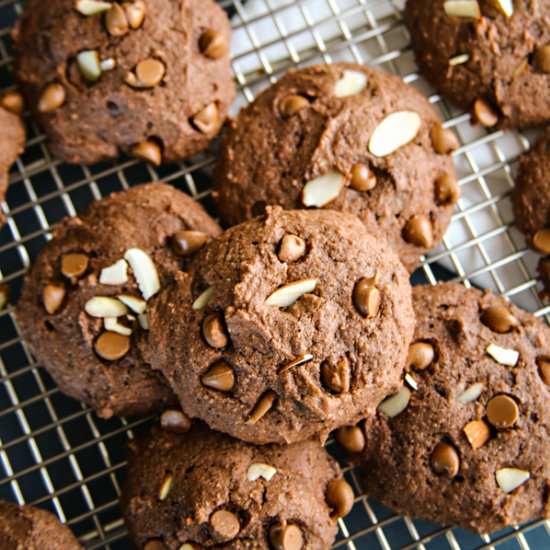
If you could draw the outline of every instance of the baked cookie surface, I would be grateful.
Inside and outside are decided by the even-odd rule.
[[[179,256],[192,251],[189,247],[182,251],[182,244],[195,243],[195,249],[209,237],[219,233],[219,228],[200,206],[185,194],[165,184],[153,183],[132,188],[93,203],[84,215],[64,220],[53,230],[53,237],[39,255],[27,276],[16,314],[23,334],[41,363],[55,379],[63,392],[92,406],[100,416],[144,414],[158,409],[175,398],[162,377],[150,369],[139,351],[140,343],[147,340],[147,308],[149,300],[170,281],[176,271],[186,265],[187,258]]]
[[[550,1],[508,0],[451,1],[441,0],[408,0],[405,9],[405,22],[409,30],[417,61],[425,76],[443,93],[463,108],[473,110],[474,118],[486,126],[522,127],[542,124],[550,120]]]
[[[68,162],[90,163],[118,157],[121,152],[147,159],[155,164],[186,158],[205,148],[221,127],[235,92],[229,62],[230,25],[224,12],[213,0],[133,0],[126,2],[108,2],[61,0],[53,2],[31,0],[26,3],[15,37],[17,50],[16,75],[29,106],[49,138],[49,145],[53,153]]]
[[[58,521],[56,517],[44,510],[27,506],[20,506],[8,502],[0,501],[0,547],[4,550],[83,550],[70,530]]]
[[[225,222],[231,226],[260,213],[265,205],[275,204],[287,209],[324,207],[357,215],[371,232],[379,232],[398,253],[405,266],[412,271],[418,265],[420,256],[438,243],[444,234],[459,192],[452,161],[448,154],[459,145],[452,131],[443,129],[438,116],[425,97],[395,76],[359,65],[339,63],[332,65],[319,65],[289,72],[275,84],[263,92],[229,124],[221,146],[216,169],[218,207]]]
[[[4,199],[8,184],[8,176],[10,168],[20,154],[23,150],[25,139],[25,131],[23,125],[19,116],[8,111],[0,106],[0,202]],[[0,224],[5,223],[5,216],[0,209]]]
[[[387,244],[372,237],[357,218],[348,214],[324,210],[306,211],[284,211],[279,207],[268,207],[265,215],[229,229],[220,237],[210,242],[194,259],[192,275],[178,275],[175,284],[165,289],[152,307],[149,317],[151,337],[161,352],[146,348],[143,353],[149,362],[166,376],[188,415],[203,420],[213,428],[253,443],[288,443],[328,432],[375,409],[382,398],[398,386],[414,324],[408,274]]]
[[[330,548],[337,531],[336,518],[348,512],[353,502],[353,490],[341,477],[339,468],[318,442],[308,441],[285,446],[256,446],[242,442],[195,424],[187,434],[174,434],[159,430],[131,444],[128,472],[121,500],[122,509],[130,535],[138,548],[151,548],[178,550],[185,544],[202,548],[245,549],[324,550]]]
[[[378,414],[365,421],[366,444],[363,454],[365,470],[364,483],[368,494],[399,513],[420,517],[446,525],[459,525],[479,532],[489,532],[541,516],[550,517],[549,489],[550,469],[548,432],[550,426],[550,329],[540,320],[492,294],[454,284],[441,284],[434,287],[414,287],[413,297],[417,320],[415,340],[410,349],[408,371],[413,383],[382,404]]]

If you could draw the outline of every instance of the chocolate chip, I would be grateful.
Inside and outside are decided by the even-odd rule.
[[[494,126],[498,123],[498,115],[489,104],[484,99],[478,98],[474,103],[473,110],[473,114],[474,120],[480,124],[485,127],[490,128]]]
[[[61,259],[61,270],[62,274],[73,282],[82,277],[88,268],[89,262],[89,258],[87,255],[80,253],[70,253],[62,256]]]
[[[432,225],[428,217],[424,215],[413,215],[408,221],[403,230],[403,234],[405,241],[419,247],[428,249],[433,246],[433,234]]]
[[[125,11],[116,1],[107,12],[105,16],[105,26],[108,32],[111,36],[118,37],[123,36],[129,32],[129,23]]]
[[[52,315],[56,313],[60,308],[62,304],[66,294],[65,288],[62,284],[50,283],[44,287],[42,299],[44,307],[48,314]]]
[[[338,443],[346,450],[351,453],[359,453],[363,451],[365,447],[365,437],[362,430],[357,426],[345,426],[347,427],[342,427],[336,430],[335,437]]]
[[[375,174],[370,169],[367,165],[360,163],[352,166],[350,184],[351,188],[359,192],[363,192],[371,190],[375,187],[377,182]]]
[[[355,307],[362,315],[368,318],[371,318],[377,315],[381,304],[381,293],[373,284],[373,279],[364,277],[357,282],[354,288],[353,295],[353,299]]]
[[[475,450],[481,447],[489,440],[490,436],[490,430],[488,425],[482,420],[474,420],[465,425],[463,429],[464,433],[470,444],[473,449]]]
[[[483,310],[480,317],[482,323],[488,327],[493,331],[499,333],[505,333],[509,332],[520,324],[518,320],[509,310],[509,309],[503,306],[492,306]]]
[[[245,423],[253,426],[255,424],[268,413],[274,405],[275,400],[277,396],[275,392],[271,390],[269,390],[263,394],[263,395],[254,407]]]
[[[323,362],[321,366],[321,381],[324,387],[333,393],[338,394],[348,392],[350,389],[350,367],[347,357],[343,356],[338,359],[335,363],[328,360]]]
[[[222,316],[217,313],[213,313],[206,316],[203,321],[201,329],[203,337],[208,345],[216,349],[224,348],[228,345],[229,339],[224,324]]]
[[[208,135],[214,133],[218,128],[220,123],[219,116],[218,106],[213,102],[206,106],[192,117],[191,122],[194,127],[201,132]]]
[[[130,337],[113,332],[108,331],[101,334],[96,341],[94,347],[97,354],[102,358],[108,361],[115,361],[120,359],[126,355],[130,348]]]
[[[168,409],[163,412],[160,419],[161,427],[166,431],[174,433],[185,433],[190,429],[192,421],[189,417],[181,411]]]
[[[234,371],[233,370],[228,363],[223,360],[219,360],[210,367],[206,373],[202,375],[201,380],[203,385],[212,389],[223,392],[229,392],[234,387],[235,381]]]
[[[532,240],[533,245],[536,250],[544,254],[550,254],[550,228],[546,229],[542,229],[536,232]]]
[[[61,107],[65,103],[66,97],[66,92],[64,87],[58,83],[53,83],[48,85],[42,93],[38,103],[38,111],[42,113],[50,113]]]
[[[4,284],[0,284],[0,311],[2,311],[8,305],[10,298],[10,288],[8,285]]]
[[[337,479],[329,482],[327,486],[326,497],[327,503],[332,510],[331,514],[331,518],[335,520],[343,517],[351,511],[354,501],[354,495],[353,490],[349,484],[343,479]]]
[[[167,550],[167,547],[159,540],[150,540],[144,545],[143,550]]]
[[[210,524],[214,532],[222,539],[226,541],[230,540],[236,537],[240,530],[240,523],[238,517],[230,511],[224,510],[215,511],[210,518]]]
[[[200,231],[186,230],[181,230],[172,235],[172,241],[174,249],[179,256],[187,257],[198,251],[208,240],[208,235],[205,233]]]
[[[435,196],[438,203],[443,205],[456,203],[460,197],[460,188],[457,182],[455,175],[451,173],[445,173],[437,178],[435,181]]]
[[[199,48],[202,54],[212,59],[218,59],[226,55],[228,48],[227,42],[223,34],[212,29],[208,29],[203,32],[199,39]]]
[[[289,263],[294,262],[301,258],[305,254],[306,248],[306,244],[304,240],[296,235],[289,234],[284,236],[279,245],[278,257],[280,261]]]
[[[435,355],[434,347],[429,342],[415,342],[409,348],[407,362],[407,366],[415,369],[416,370],[424,370],[433,362]]]
[[[514,426],[519,418],[519,409],[514,399],[513,399],[507,395],[502,394],[494,397],[487,403],[487,417],[490,423],[497,428],[504,429]]]
[[[301,110],[309,106],[309,102],[306,98],[299,95],[288,95],[280,101],[279,105],[279,109],[282,116],[287,118],[293,116]]]
[[[550,43],[537,49],[534,54],[534,63],[536,68],[540,71],[544,73],[550,73]]]
[[[456,136],[452,130],[446,129],[440,124],[435,124],[431,130],[431,138],[434,150],[439,154],[449,154],[457,149],[460,145]]]
[[[302,550],[304,543],[304,538],[301,529],[297,525],[291,524],[290,525],[284,524],[274,524],[269,531],[269,539],[275,550]]]
[[[5,109],[14,114],[18,115],[22,115],[24,110],[24,101],[23,96],[19,93],[15,91],[9,91],[2,96],[0,100],[0,105]]]
[[[460,461],[457,452],[453,446],[444,442],[440,442],[436,447],[431,456],[430,460],[432,468],[437,474],[447,476],[445,477],[453,478],[458,474],[460,466]]]
[[[546,385],[550,386],[550,360],[546,359],[542,359],[538,361],[539,367],[540,376]]]
[[[156,166],[160,166],[162,159],[162,154],[161,147],[155,142],[151,140],[147,140],[138,144],[133,147],[131,153],[135,157],[147,161]]]

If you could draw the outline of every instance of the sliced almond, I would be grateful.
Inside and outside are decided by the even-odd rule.
[[[418,390],[418,384],[414,378],[409,374],[406,374],[404,380],[405,378],[405,382],[414,390]]]
[[[320,176],[306,183],[302,192],[302,203],[308,207],[322,207],[337,198],[345,184],[345,180],[343,176],[337,172],[332,171],[322,176]]]
[[[506,493],[510,493],[530,479],[530,473],[527,471],[515,468],[503,468],[496,471],[496,480],[500,488]]]
[[[104,326],[107,331],[115,332],[124,336],[128,336],[132,334],[132,330],[128,327],[125,326],[118,322],[118,319],[115,317],[108,317],[104,319]]]
[[[145,312],[147,304],[143,299],[134,296],[128,295],[120,295],[116,297],[131,310],[135,313],[139,314],[143,314]]]
[[[269,306],[283,307],[287,307],[293,304],[304,294],[312,292],[316,287],[317,283],[317,279],[303,279],[285,285],[281,287],[274,292],[266,299],[265,304]]]
[[[168,496],[171,490],[173,483],[173,476],[169,474],[163,479],[163,480],[159,489],[158,498],[161,501],[165,500]]]
[[[128,313],[126,306],[118,300],[110,297],[96,296],[87,301],[84,309],[90,316],[98,318],[119,317]]]
[[[449,65],[451,66],[455,66],[463,64],[468,62],[470,58],[471,57],[467,54],[462,54],[453,57],[449,59]]]
[[[130,264],[139,287],[144,299],[148,300],[160,290],[160,282],[156,268],[150,256],[142,250],[137,248],[133,248],[127,250],[124,256],[125,260]]]
[[[367,75],[363,72],[351,70],[344,70],[342,77],[335,83],[334,92],[335,97],[341,98],[355,95],[361,92],[366,87],[367,81]]]
[[[477,0],[449,0],[444,3],[444,10],[447,15],[458,17],[479,19],[481,16],[481,11]]]
[[[88,16],[96,15],[111,9],[113,3],[97,0],[77,0],[75,7],[75,9],[83,15]]]
[[[409,389],[403,386],[398,392],[382,401],[378,408],[381,412],[392,418],[403,412],[409,404],[411,393]]]
[[[148,315],[146,313],[138,315],[138,321],[140,325],[140,327],[144,330],[149,330],[149,322]]]
[[[102,72],[106,72],[112,70],[116,67],[116,60],[113,58],[106,58],[108,59],[101,60],[100,63],[100,68]]]
[[[250,481],[255,481],[261,477],[262,478],[268,481],[270,481],[277,472],[277,469],[270,465],[263,463],[254,463],[249,466],[247,473],[247,479]]]
[[[468,387],[456,400],[462,404],[466,404],[473,401],[477,400],[481,394],[484,388],[484,383],[475,383]]]
[[[519,359],[519,352],[515,350],[501,347],[495,344],[491,343],[486,349],[486,351],[494,360],[503,365],[510,366],[512,367],[516,365]]]
[[[514,9],[513,0],[492,0],[495,6],[501,13],[507,17],[511,17],[514,13]]]
[[[383,157],[389,155],[410,142],[415,139],[421,126],[421,118],[416,112],[408,111],[399,111],[388,115],[385,119],[380,122],[373,132],[369,141],[369,151],[374,155],[378,157]]]
[[[127,262],[123,258],[112,265],[102,269],[99,280],[100,284],[111,285],[120,285],[124,284],[128,281],[127,272],[128,266]]]
[[[79,70],[80,73],[85,80],[92,83],[98,80],[101,75],[101,70],[98,52],[94,50],[86,50],[77,54],[76,59]]]
[[[143,23],[146,13],[146,3],[142,0],[138,0],[131,3],[126,1],[122,6],[125,11],[126,15],[130,28],[135,29],[139,28]]]
[[[213,296],[214,288],[209,286],[203,293],[202,292],[194,302],[192,306],[193,310],[201,310],[209,304]]]

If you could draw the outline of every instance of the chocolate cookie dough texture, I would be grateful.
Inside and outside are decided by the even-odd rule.
[[[144,351],[147,360],[166,376],[189,416],[202,419],[215,429],[254,443],[290,443],[320,434],[325,437],[332,429],[363,417],[398,386],[414,326],[410,287],[405,269],[385,242],[372,237],[357,218],[348,214],[323,210],[284,211],[279,207],[268,207],[265,215],[232,228],[206,245],[196,257],[192,275],[177,275],[175,284],[164,289],[150,312],[149,319],[152,339],[157,345]]]
[[[68,528],[60,523],[52,514],[41,509],[25,506],[19,506],[12,503],[0,501],[0,549],[5,550],[82,550],[81,546]]]
[[[89,163],[116,158],[122,152],[150,161],[154,164],[186,158],[205,148],[221,127],[235,92],[229,61],[230,26],[224,11],[212,0],[131,0],[124,2],[92,0],[28,0],[15,34],[17,53],[16,65],[17,77],[30,108],[48,136],[50,149],[64,161]]]
[[[285,446],[256,446],[235,440],[196,424],[187,434],[176,434],[158,430],[132,444],[127,477],[121,500],[123,512],[130,535],[137,547],[149,550],[188,550],[212,547],[227,549],[327,550],[333,542],[337,531],[336,520],[350,511],[354,500],[353,490],[341,477],[339,468],[318,442],[308,441]]]
[[[4,199],[8,184],[9,172],[10,168],[20,154],[22,153],[25,140],[25,132],[19,113],[16,112],[9,98],[15,95],[11,94],[0,97],[0,202]],[[6,221],[2,210],[0,210],[0,225]]]
[[[26,279],[17,314],[23,335],[32,348],[40,364],[48,370],[63,392],[90,405],[101,416],[144,414],[161,408],[175,399],[160,373],[152,371],[140,352],[148,337],[148,311],[152,298],[170,282],[175,272],[186,267],[187,257],[210,237],[219,234],[219,227],[196,202],[172,187],[157,182],[114,194],[93,204],[83,216],[67,219],[54,228],[53,236],[38,257]]]
[[[260,213],[265,205],[276,204],[288,209],[313,208],[328,208],[358,215],[370,232],[380,232],[398,253],[405,266],[412,271],[419,264],[419,257],[437,244],[443,236],[459,193],[452,161],[449,155],[459,144],[453,132],[442,127],[440,119],[424,97],[397,77],[359,65],[341,63],[332,65],[321,65],[288,72],[280,81],[262,93],[230,123],[221,147],[216,170],[218,183],[217,204],[223,218],[230,226]]]
[[[460,106],[472,110],[473,118],[484,126],[522,127],[543,124],[550,120],[550,0],[407,0],[405,12],[405,22],[409,30],[417,61],[424,75],[443,93]]]
[[[351,453],[365,464],[365,492],[395,511],[446,524],[458,525],[481,532],[489,532],[542,516],[550,517],[550,469],[548,432],[550,428],[550,329],[540,320],[487,291],[483,292],[454,284],[443,284],[433,287],[415,287],[412,294],[418,323],[414,341],[410,348],[405,386],[379,406],[379,413],[349,431],[366,429],[361,444],[347,433],[340,441],[356,443]]]

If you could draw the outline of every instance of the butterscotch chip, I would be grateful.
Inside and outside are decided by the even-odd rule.
[[[139,62],[136,67],[135,70],[136,75],[139,82],[146,87],[153,87],[159,84],[164,76],[166,70],[164,64],[157,59],[150,58]]]
[[[10,290],[9,286],[4,284],[0,284],[0,311],[1,311],[6,308],[9,302],[10,298]]]
[[[172,241],[176,252],[180,255],[186,257],[191,255],[198,251],[208,240],[208,235],[205,233],[200,231],[182,230],[175,233],[172,237]]]
[[[537,231],[534,235],[532,240],[534,248],[538,251],[544,254],[550,254],[550,229],[541,229]]]
[[[4,94],[0,99],[0,105],[5,109],[14,114],[18,115],[22,115],[24,108],[24,100],[22,95],[18,92],[14,91],[11,91]]]
[[[489,400],[487,407],[487,418],[492,425],[499,429],[509,428],[515,425],[519,417],[519,409],[514,399],[506,395],[499,395]]]
[[[284,98],[280,101],[279,108],[281,113],[283,117],[290,117],[309,106],[309,101],[305,97],[297,95],[289,95]]]
[[[409,220],[405,226],[403,232],[404,239],[408,242],[422,248],[428,249],[433,246],[433,230],[431,222],[426,216],[418,215],[414,215]]]
[[[323,362],[321,366],[321,379],[323,386],[327,388],[332,393],[338,394],[350,391],[350,380],[351,376],[350,371],[349,361],[344,355],[335,361],[334,362],[329,360]]]
[[[82,277],[88,268],[89,262],[89,258],[86,254],[78,253],[70,253],[62,256],[61,261],[61,271],[64,276],[73,281]]]
[[[122,4],[129,25],[131,29],[137,29],[141,27],[144,21],[147,11],[146,3],[142,0],[137,0],[130,2],[126,2]]]
[[[357,426],[349,426],[347,427],[343,427],[336,430],[335,437],[339,444],[346,450],[351,453],[359,453],[363,451],[365,447],[365,437],[362,430]]]
[[[226,38],[223,34],[212,29],[208,29],[200,36],[199,43],[199,47],[202,54],[212,59],[217,59],[226,55],[228,50],[228,46]]]
[[[330,482],[327,487],[326,497],[327,503],[332,509],[331,517],[334,519],[338,519],[347,515],[352,509],[354,501],[354,495],[353,490],[349,484],[343,479],[339,479]]]
[[[542,360],[540,361],[539,362],[539,366],[540,374],[542,379],[546,385],[550,386],[550,361],[548,360]]]
[[[156,166],[160,166],[162,162],[162,151],[160,146],[154,141],[150,140],[147,140],[134,146],[131,151],[133,156],[151,163]]]
[[[260,421],[273,407],[275,403],[277,396],[275,392],[270,390],[262,395],[262,396],[252,410],[247,420],[246,419],[246,424],[253,425]]]
[[[306,251],[306,244],[304,240],[298,236],[289,234],[284,236],[279,246],[278,257],[281,262],[294,262],[302,258]]]
[[[407,366],[415,369],[416,370],[423,370],[430,366],[434,360],[435,356],[435,352],[432,344],[425,342],[417,342],[410,345],[407,361]]]
[[[460,189],[454,173],[445,173],[437,178],[435,181],[435,192],[436,198],[439,204],[455,204],[460,197]]]
[[[371,318],[376,316],[379,310],[381,303],[381,294],[378,288],[374,286],[371,279],[367,278],[361,278],[355,286],[353,294],[353,300],[356,308],[364,317]]]
[[[147,541],[143,548],[143,550],[167,550],[165,545],[159,540],[149,540],[151,541]]]
[[[546,73],[550,73],[550,44],[538,48],[535,52],[534,57],[534,63],[536,68],[541,72]]]
[[[126,355],[130,348],[130,339],[128,336],[108,331],[101,334],[94,344],[94,348],[97,354],[102,358],[108,361],[115,361],[120,359]]]
[[[66,289],[62,284],[50,283],[45,286],[43,290],[43,294],[42,299],[44,307],[47,313],[51,315],[57,313],[61,306],[65,297],[66,293]]]
[[[191,424],[191,419],[181,411],[169,409],[163,412],[161,416],[160,423],[163,429],[170,432],[177,433],[184,433],[190,430]]]
[[[510,312],[508,308],[500,306],[494,306],[484,309],[481,315],[481,321],[492,330],[499,333],[506,333],[519,326],[519,321]]]
[[[110,35],[116,37],[120,37],[129,32],[129,23],[125,12],[121,5],[115,2],[106,13],[105,18],[105,26]]]
[[[371,171],[367,165],[363,164],[355,164],[352,169],[351,174],[350,186],[357,191],[362,192],[372,190],[376,185],[376,178],[375,174]]]
[[[489,440],[490,436],[490,430],[488,425],[482,420],[474,420],[465,425],[463,429],[464,433],[473,449],[477,449],[481,447]]]
[[[460,460],[454,447],[447,443],[441,442],[435,448],[430,458],[431,466],[435,473],[448,477],[453,478],[458,474],[460,466]]]
[[[485,127],[490,128],[495,126],[498,122],[498,115],[491,106],[488,102],[483,99],[478,99],[474,102],[473,109],[473,117],[475,121]]]
[[[42,113],[50,113],[60,108],[65,103],[66,95],[65,88],[60,84],[56,83],[52,83],[45,88],[39,100],[38,107],[38,111]]]
[[[459,148],[460,144],[456,136],[452,130],[446,129],[441,124],[435,124],[431,130],[431,137],[434,150],[439,154],[449,154]]]
[[[205,317],[202,324],[202,334],[206,342],[213,348],[223,348],[227,346],[229,342],[229,338],[226,331],[222,317],[220,314],[214,313]]]
[[[220,120],[218,108],[215,103],[210,103],[192,117],[191,122],[196,129],[205,134],[211,134],[218,130],[220,124]]]
[[[167,499],[171,491],[173,484],[173,477],[170,473],[164,477],[164,478],[160,486],[158,494],[158,500],[162,501]]]
[[[170,547],[179,550],[196,550],[200,548],[248,545],[252,548],[270,548],[274,550],[327,549],[331,547],[338,529],[325,498],[329,484],[340,479],[341,474],[337,465],[317,440],[279,446],[275,445],[255,446],[210,430],[200,423],[195,423],[188,432],[181,434],[172,433],[158,428],[132,442],[126,482],[121,497],[121,505],[130,537],[136,548],[143,548],[145,543],[154,540],[173,541]],[[158,500],[159,489],[168,471],[172,475],[171,490],[165,502]],[[200,517],[182,512],[187,509],[205,510],[206,514]],[[337,504],[340,512],[343,504],[339,497]],[[166,514],[167,508],[180,512]],[[263,463],[253,462],[260,457]]]
[[[227,392],[232,390],[235,384],[235,377],[234,372],[230,365],[221,359],[211,367],[208,370],[201,378],[202,384],[207,387],[222,392]]]

